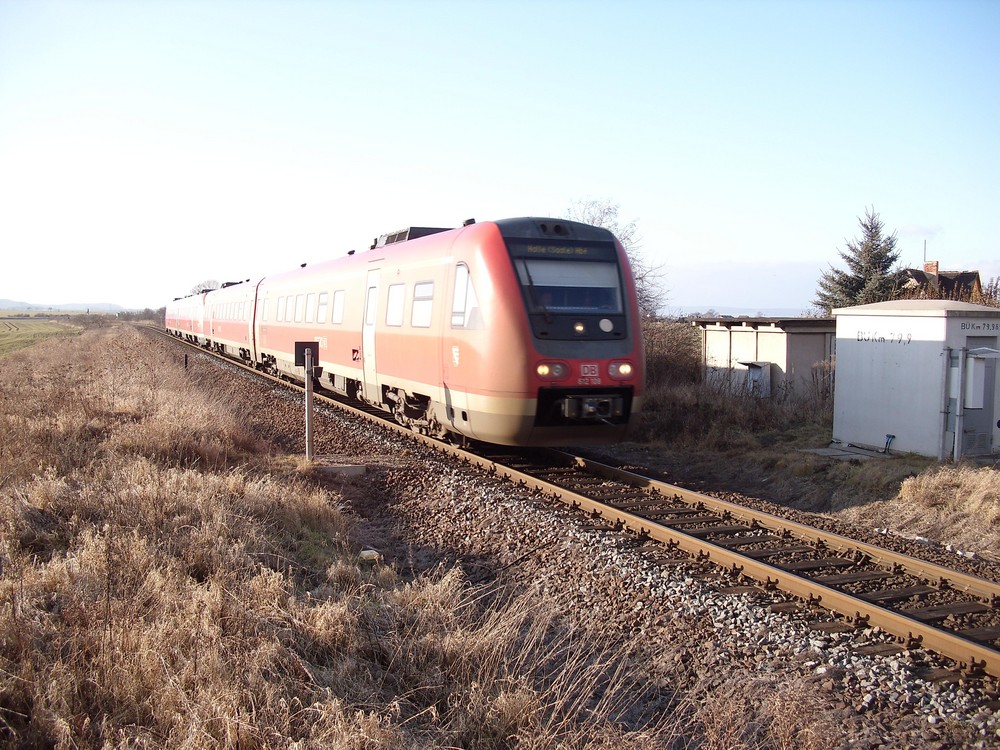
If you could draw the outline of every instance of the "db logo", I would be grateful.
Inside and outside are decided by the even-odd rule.
[[[581,377],[599,377],[599,366],[596,364],[581,364]]]

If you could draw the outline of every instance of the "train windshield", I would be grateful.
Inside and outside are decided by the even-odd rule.
[[[530,312],[549,314],[622,314],[623,304],[617,264],[613,262],[531,258],[516,258],[515,263],[520,281],[524,289]]]

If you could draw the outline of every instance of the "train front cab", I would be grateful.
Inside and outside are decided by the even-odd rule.
[[[573,222],[547,219],[512,219],[481,226],[456,243],[453,306],[442,349],[448,420],[454,429],[488,442],[523,445],[580,445],[612,443],[625,437],[631,416],[640,405],[643,383],[643,351],[633,279],[623,250],[608,230]],[[457,247],[470,244],[477,250],[464,256],[468,269],[463,271],[463,255]]]

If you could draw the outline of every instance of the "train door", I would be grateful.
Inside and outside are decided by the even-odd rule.
[[[472,435],[471,417],[468,401],[468,390],[474,378],[472,367],[476,360],[473,344],[477,329],[481,328],[481,316],[478,301],[468,267],[465,263],[459,263],[454,268],[450,315],[444,322],[445,334],[442,338],[442,366],[447,421],[453,429],[467,435]]]
[[[267,305],[266,298],[260,295],[260,286],[263,282],[263,278],[257,285],[255,292],[256,305],[250,323],[250,328],[252,339],[252,357],[254,362],[261,362],[260,351],[265,344],[264,338],[267,328]]]
[[[379,281],[379,269],[369,269],[367,277],[364,313],[362,332],[362,357],[365,383],[364,384],[365,399],[371,402],[377,403],[381,401],[380,391],[378,381],[376,359],[376,334]]]
[[[962,455],[978,456],[991,454],[993,434],[997,360],[990,358],[969,358],[966,364],[967,371],[962,448]],[[965,346],[970,350],[980,348],[996,350],[997,346],[997,337],[978,337],[968,336]]]
[[[203,343],[206,336],[207,300],[207,292],[204,292],[199,296],[197,314],[193,325],[194,331],[195,339],[199,344]]]

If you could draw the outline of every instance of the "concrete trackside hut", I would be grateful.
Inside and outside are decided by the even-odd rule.
[[[692,323],[701,329],[703,363],[707,382],[729,385],[734,392],[742,390],[763,397],[778,395],[805,397],[828,391],[832,370],[831,363],[835,334],[834,318],[779,318],[775,317],[739,318],[720,316],[696,318]]]
[[[833,440],[872,448],[911,452],[940,459],[988,455],[1000,453],[1000,428],[996,406],[1000,401],[996,374],[1000,328],[1000,308],[943,300],[903,300],[836,309],[836,353]]]

